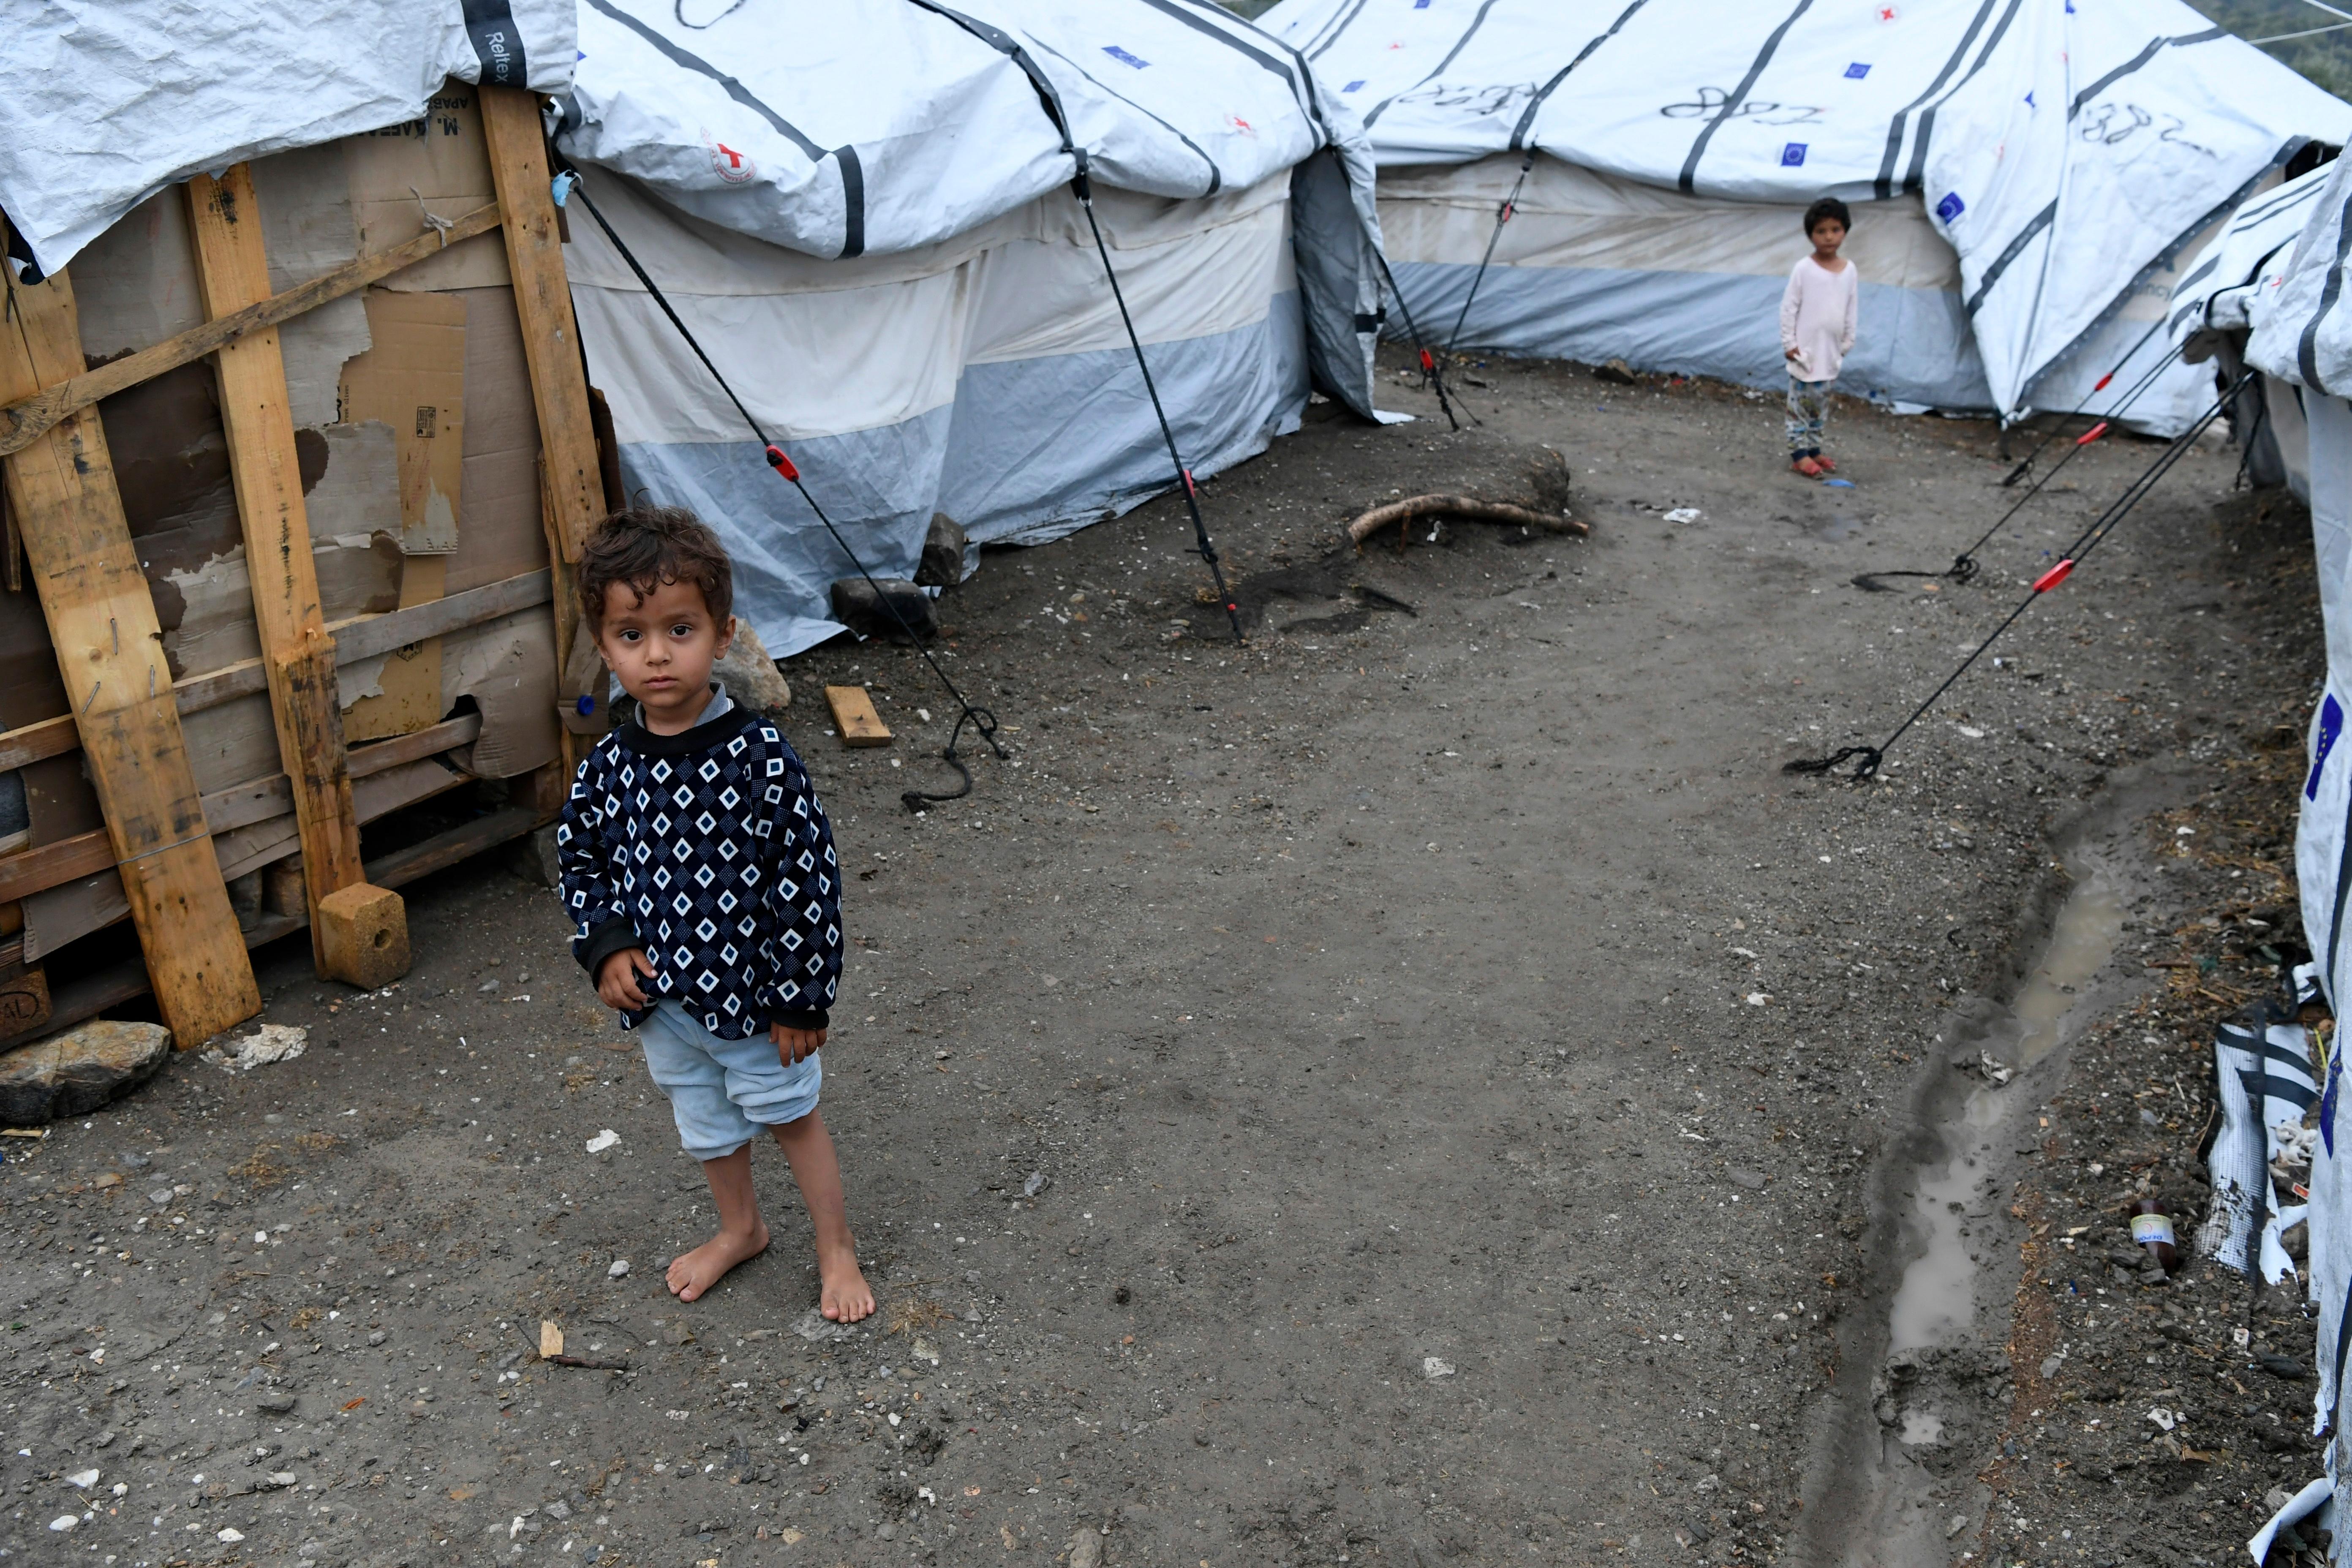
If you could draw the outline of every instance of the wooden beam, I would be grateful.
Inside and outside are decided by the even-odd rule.
[[[346,665],[390,652],[423,638],[463,629],[549,601],[550,573],[541,569],[407,609],[347,619],[327,626],[335,640],[338,665]],[[262,659],[245,660],[184,680],[173,689],[177,710],[184,716],[265,690],[268,683]],[[0,772],[79,749],[73,720],[70,713],[0,732]]]
[[[499,225],[499,207],[489,205],[461,216],[445,232],[430,231],[387,251],[362,257],[305,283],[90,371],[78,367],[68,378],[28,396],[5,393],[11,400],[0,409],[0,457],[17,452],[74,412],[171,370],[193,363],[252,332],[275,326],[355,291]]]
[[[255,616],[282,766],[289,782],[302,850],[316,966],[322,976],[351,979],[336,971],[316,910],[327,897],[364,881],[340,715],[335,646],[324,625],[278,329],[261,328],[221,347],[215,356],[218,397],[242,527]],[[186,185],[204,307],[217,321],[269,299],[266,246],[249,167],[239,163],[216,180],[199,173]]]
[[[538,96],[519,89],[485,86],[479,89],[480,107],[541,435],[545,484],[559,529],[562,562],[573,563],[606,511],[587,385],[551,189]]]
[[[128,529],[102,425],[94,409],[70,414],[5,459],[5,479],[96,793],[163,1017],[181,1048],[190,1048],[260,1010],[261,1000],[213,848],[182,733],[154,605]],[[68,381],[86,368],[71,286],[63,273],[27,288],[0,271],[6,295],[0,316],[0,395],[13,402]]]
[[[480,107],[541,442],[542,518],[549,537],[557,670],[571,670],[578,612],[571,571],[607,510],[583,361],[562,251],[562,231],[552,200],[538,96],[519,89],[486,86],[479,89]],[[568,721],[562,740],[567,770],[575,769],[590,740]]]

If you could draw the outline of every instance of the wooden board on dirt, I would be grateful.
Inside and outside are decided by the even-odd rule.
[[[892,733],[880,719],[867,690],[861,686],[828,686],[824,689],[826,700],[845,747],[868,747],[887,745],[892,741]]]

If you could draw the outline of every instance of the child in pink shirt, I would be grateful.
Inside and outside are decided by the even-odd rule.
[[[1838,253],[1850,229],[1850,213],[1844,203],[1826,196],[1807,208],[1803,223],[1814,250],[1795,264],[1785,289],[1780,315],[1780,335],[1790,376],[1786,428],[1793,471],[1815,480],[1834,470],[1835,464],[1822,455],[1822,440],[1829,403],[1844,355],[1853,345],[1857,321],[1858,270]]]

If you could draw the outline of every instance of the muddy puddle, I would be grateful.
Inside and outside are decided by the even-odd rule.
[[[2006,1019],[1983,1040],[1977,1070],[1989,1080],[1970,1092],[1960,1113],[1939,1129],[1952,1155],[1938,1167],[1920,1172],[1911,1221],[1926,1249],[1906,1270],[1890,1315],[1890,1352],[1948,1343],[1975,1326],[1979,1239],[1970,1234],[1990,1218],[1996,1178],[1988,1168],[2000,1136],[2023,1096],[2015,1079],[2058,1045],[2063,1024],[2088,984],[2113,955],[2126,916],[2116,878],[2105,858],[2084,854],[2070,865],[2075,884],[2058,913],[2045,953],[2011,1004]]]
[[[2012,1156],[2036,1142],[2032,1116],[2045,1077],[2031,1070],[2057,1048],[2120,941],[2126,918],[2125,877],[2103,848],[2088,844],[2066,857],[2072,886],[2057,910],[2039,960],[2006,1008],[1986,1008],[1946,1033],[1934,1047],[1941,1072],[1969,1087],[1933,1086],[1922,1104],[1928,1121],[1908,1141],[1909,1166],[1886,1172],[1889,1208],[1879,1227],[1895,1257],[1907,1258],[1878,1322],[1864,1321],[1848,1345],[1875,1372],[1843,1379],[1846,1429],[1815,1489],[1823,1506],[1808,1560],[1849,1568],[1904,1568],[1955,1563],[1985,1500],[1972,1475],[1999,1435],[2010,1369],[2000,1349],[2008,1281],[1994,1272],[2011,1253],[2002,1212]]]

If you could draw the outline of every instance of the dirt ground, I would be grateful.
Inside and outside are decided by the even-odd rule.
[[[1202,490],[1252,628],[1235,648],[1171,501],[1039,549],[999,552],[943,603],[949,668],[1003,720],[1012,762],[978,761],[973,796],[911,816],[898,793],[940,784],[950,709],[906,649],[835,646],[790,661],[793,731],[834,814],[853,944],[825,1094],[881,1314],[840,1336],[810,1319],[815,1269],[782,1158],[756,1161],[777,1245],[691,1308],[665,1295],[660,1263],[707,1233],[709,1200],[642,1069],[571,963],[552,895],[487,860],[411,889],[412,975],[373,995],[315,981],[294,944],[265,954],[266,1018],[310,1029],[306,1056],[239,1076],[186,1056],[117,1107],[7,1151],[0,1275],[9,1351],[0,1380],[0,1551],[26,1564],[1050,1563],[1234,1564],[1962,1560],[2098,1527],[2096,1562],[2224,1554],[2274,1472],[2297,1485],[2316,1458],[2117,1467],[2095,1496],[2050,1466],[2033,1369],[2011,1370],[2011,1301],[2036,1302],[2058,1205],[2113,1207],[2108,1185],[2066,1186],[2109,1129],[2084,1121],[1983,1150],[1980,1258],[1933,1367],[1944,1436],[1885,1416],[1889,1313],[1919,1239],[1912,1187],[1963,1075],[1952,1068],[2036,963],[2074,840],[2094,830],[2175,859],[2169,826],[2262,818],[2263,908],[2283,907],[2284,797],[2319,654],[2306,523],[2292,503],[2231,493],[2236,451],[2202,447],[2065,587],[2037,606],[1863,787],[1782,774],[1783,760],[1885,733],[2158,448],[2123,438],[2091,446],[1990,548],[1974,584],[1864,593],[1857,572],[1942,565],[2011,500],[1990,425],[1838,408],[1831,445],[1853,489],[1816,488],[1781,469],[1778,403],[1712,384],[1608,385],[1572,365],[1465,366],[1476,428],[1450,434],[1428,396],[1391,374],[1388,400],[1423,417],[1383,429],[1324,416]],[[1394,494],[1513,483],[1549,447],[1564,457],[1589,540],[1470,523],[1352,553],[1334,542],[1346,517]],[[2119,1009],[2167,990],[2173,927],[2242,896],[2204,840],[2133,914],[2096,994]],[[817,689],[866,680],[898,743],[855,752],[827,736]],[[2083,1104],[2074,1074],[2159,1070],[2067,1046],[2018,1080],[2019,1104]],[[2112,1131],[2177,1177],[2199,1124],[2184,1108]],[[618,1372],[536,1360],[541,1321]],[[2292,1423],[2308,1394],[2275,1382],[2242,1396]],[[2199,1089],[2184,1011],[2161,1067]],[[2028,1311],[2020,1342],[2095,1331]]]

